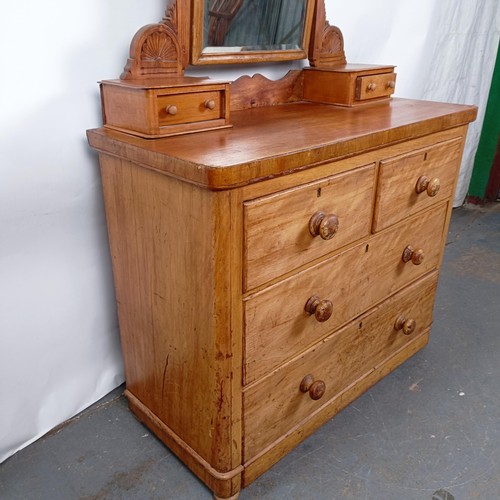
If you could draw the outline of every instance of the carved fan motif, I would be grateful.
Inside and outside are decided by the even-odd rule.
[[[147,38],[142,47],[141,58],[144,61],[171,61],[176,59],[177,52],[171,38],[164,33],[154,32]]]
[[[130,51],[130,56],[122,74],[120,79],[134,79],[148,77],[155,77],[171,75],[183,75],[183,70],[179,58],[180,50],[176,35],[170,26],[161,23],[145,26],[139,30],[132,41]]]
[[[155,24],[151,24],[143,27],[135,34],[130,47],[130,56],[120,78],[126,79],[158,78],[164,76],[182,76],[189,59],[189,32],[190,20],[189,15],[190,3],[183,0],[168,0],[162,22]]]
[[[346,64],[346,59],[344,51],[342,34],[339,29],[326,23],[323,36],[323,41],[320,54],[320,62],[324,65],[333,65]]]

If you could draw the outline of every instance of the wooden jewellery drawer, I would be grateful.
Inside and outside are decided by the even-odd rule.
[[[244,302],[245,339],[244,346],[244,381],[248,384],[265,375],[296,354],[381,301],[386,297],[427,273],[437,268],[440,258],[448,203],[443,203],[436,207],[375,235],[361,243],[289,278],[247,297]]]
[[[306,419],[313,417],[316,412],[346,389],[357,384],[414,340],[427,334],[432,322],[433,303],[437,282],[437,272],[433,272],[345,326],[260,381],[246,388],[243,395],[245,440],[244,447],[244,460],[248,461],[261,451],[277,441]]]
[[[379,98],[388,97],[394,93],[396,75],[393,73],[385,73],[383,74],[379,74],[357,77],[356,82],[356,90],[355,97],[356,101],[364,101]]]
[[[393,66],[380,66],[348,64],[325,69],[308,68],[304,70],[304,99],[316,102],[320,102],[348,106],[353,106],[376,100],[388,99],[395,92],[396,76]]]
[[[229,127],[229,84],[200,81],[196,79],[183,78],[167,84],[166,80],[156,85],[152,82],[140,82],[116,80],[101,82],[104,127],[126,132],[146,138],[156,138],[214,129]]]

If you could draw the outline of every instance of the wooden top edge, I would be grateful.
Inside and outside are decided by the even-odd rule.
[[[323,162],[336,160],[467,124],[475,120],[477,113],[475,106],[419,101],[395,98],[389,101],[381,101],[353,108],[302,102],[278,106],[237,111],[232,114],[233,128],[159,139],[145,139],[103,128],[88,131],[87,135],[91,146],[98,151],[128,159],[144,166],[213,190],[231,189],[305,168]]]
[[[308,70],[337,72],[346,73],[353,72],[368,71],[389,72],[393,71],[396,66],[394,65],[383,65],[361,64],[355,64],[347,63],[349,64],[334,66],[325,68],[317,67],[307,67],[303,70]]]
[[[172,77],[154,78],[145,79],[129,80],[114,79],[110,80],[103,80],[98,83],[124,87],[142,89],[157,89],[177,87],[183,87],[195,85],[217,85],[230,83],[229,81],[210,79],[209,77],[177,76]]]

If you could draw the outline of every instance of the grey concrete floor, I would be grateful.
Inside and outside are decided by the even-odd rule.
[[[335,499],[436,500],[500,499],[500,202],[482,208],[466,207],[454,210],[436,302],[433,327],[429,345],[344,410],[241,493],[241,500],[264,499],[331,500]],[[0,466],[0,499],[178,499],[211,499],[211,493],[144,427],[133,418],[119,388],[71,421],[10,458]]]

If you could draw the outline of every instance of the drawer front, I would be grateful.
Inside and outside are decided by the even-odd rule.
[[[159,127],[177,124],[198,122],[218,119],[223,117],[222,104],[223,100],[221,91],[205,91],[180,94],[159,95],[157,100],[159,124]]]
[[[386,73],[382,74],[365,76],[361,76],[356,79],[356,98],[358,101],[362,101],[376,98],[387,97],[393,94],[395,89],[396,73]]]
[[[374,193],[375,165],[373,164],[346,173],[334,176],[296,188],[244,203],[245,248],[244,289],[248,290],[264,283],[271,279],[344,246],[369,234],[372,217],[372,202]]]
[[[437,267],[442,249],[447,204],[444,203],[374,236],[359,244],[321,263],[248,297],[244,303],[245,341],[244,381],[249,383],[264,375],[318,340],[354,318],[399,289]],[[306,306],[315,306],[309,301],[313,297],[318,297],[318,303],[312,314],[305,311]],[[328,318],[329,301],[332,307],[331,314]],[[404,250],[413,247],[413,254]],[[423,250],[423,261],[419,262],[422,254],[419,250]],[[403,263],[403,252],[407,261]]]
[[[427,207],[452,197],[456,175],[460,162],[463,141],[461,137],[419,150],[409,154],[382,161],[380,165],[374,221],[374,232],[383,229]]]
[[[432,322],[433,301],[437,282],[437,271],[412,285],[338,331],[258,383],[249,387],[244,392],[244,460],[247,461],[286,433],[345,389],[363,378],[402,348],[427,330]],[[307,375],[313,376],[304,380]]]

